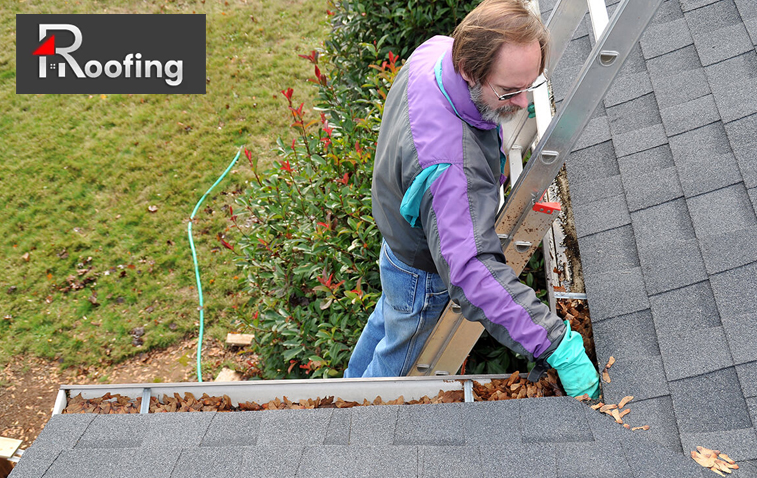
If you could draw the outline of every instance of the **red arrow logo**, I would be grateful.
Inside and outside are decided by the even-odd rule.
[[[36,56],[41,56],[54,55],[55,53],[55,36],[53,35],[32,53]]]

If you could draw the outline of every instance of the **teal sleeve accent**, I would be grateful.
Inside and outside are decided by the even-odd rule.
[[[440,90],[446,98],[457,116],[460,117],[460,115],[444,87],[442,79],[442,61],[446,53],[445,51],[439,58],[436,63],[434,68],[435,76],[438,85]]]
[[[402,215],[412,227],[420,227],[417,223],[420,213],[420,206],[422,198],[426,191],[431,185],[451,164],[446,163],[442,163],[425,168],[415,179],[404,195],[403,199],[400,206],[400,211]]]
[[[599,397],[599,374],[585,352],[582,335],[571,331],[568,321],[566,319],[566,332],[561,342],[555,351],[546,360],[549,365],[556,369],[566,393],[574,397],[586,394],[594,400]]]
[[[501,175],[504,175],[507,158],[502,149],[502,139],[501,126],[499,123],[497,126],[497,136],[499,148],[498,148],[500,155],[500,171]]]

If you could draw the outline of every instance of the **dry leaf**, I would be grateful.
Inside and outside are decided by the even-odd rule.
[[[619,413],[619,415],[621,418],[625,416],[626,415],[632,411],[629,409],[625,409]]]
[[[600,402],[596,404],[591,406],[592,409],[597,410],[604,406],[605,404],[602,402]]]
[[[611,356],[609,359],[607,364],[605,368],[608,369],[615,363],[615,360],[614,356]]]
[[[617,409],[613,409],[611,413],[612,415],[615,419],[616,423],[622,424],[623,423],[621,418]]]
[[[606,405],[605,405],[600,408],[600,412],[606,413],[607,412],[618,408],[616,404],[608,404]]]
[[[602,375],[603,381],[607,383],[611,383],[611,380],[608,372],[606,368],[604,371],[603,369]]]
[[[710,470],[720,475],[721,476],[725,477],[725,476],[722,472],[715,468],[710,468]]]
[[[632,396],[626,396],[618,403],[618,407],[622,409],[622,408],[635,397]]]
[[[711,456],[706,456],[700,453],[692,451],[691,456],[697,463],[706,468],[710,468],[714,466],[715,462],[715,458]]]
[[[630,429],[630,425],[626,423],[622,425],[627,429]]]
[[[734,462],[729,456],[724,453],[720,453],[717,457],[725,461],[730,464],[735,464],[735,460]]]
[[[711,455],[714,457],[720,454],[720,450],[714,450],[706,448],[701,446],[697,446],[697,451],[705,455]]]
[[[645,426],[634,427],[633,426],[632,431],[641,430],[649,430],[649,425],[643,425]]]
[[[585,394],[575,397],[576,400],[581,401],[586,401],[590,400],[590,397],[587,395],[589,394]]]

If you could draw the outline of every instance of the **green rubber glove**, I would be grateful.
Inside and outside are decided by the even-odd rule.
[[[529,114],[528,115],[529,118],[535,118],[535,107],[533,103],[531,103],[530,105],[529,103],[528,110],[527,108]]]
[[[569,395],[576,397],[587,393],[591,399],[599,398],[599,375],[585,352],[582,335],[571,331],[568,321],[565,322],[567,328],[564,336],[559,346],[546,361],[551,366],[556,369],[565,390]]]

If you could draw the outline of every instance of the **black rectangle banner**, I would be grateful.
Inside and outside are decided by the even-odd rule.
[[[206,94],[206,45],[205,14],[82,14],[16,14],[16,94]]]

